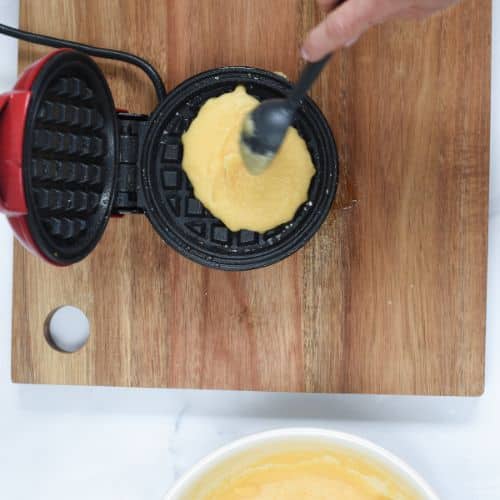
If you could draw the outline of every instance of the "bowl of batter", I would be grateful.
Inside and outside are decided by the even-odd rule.
[[[163,500],[381,500],[439,500],[431,488],[419,475],[401,460],[379,446],[355,436],[330,430],[299,428],[277,430],[253,435],[224,446],[199,462],[178,481]]]

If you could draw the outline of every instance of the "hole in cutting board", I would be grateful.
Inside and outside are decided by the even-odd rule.
[[[87,316],[82,310],[74,306],[68,305],[64,305],[55,309],[48,315],[44,325],[44,335],[49,345],[54,349],[60,352],[67,353],[74,353],[83,347],[86,343],[90,335],[90,324]]]

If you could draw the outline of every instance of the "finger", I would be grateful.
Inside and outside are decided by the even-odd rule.
[[[315,28],[308,35],[302,49],[302,52],[305,59],[311,61],[316,61],[328,53],[351,43],[357,39],[366,29],[375,24],[386,14],[386,8],[382,9],[380,4],[387,6],[388,2],[379,2],[376,0],[348,0],[332,12]]]
[[[338,0],[317,0],[317,3],[321,10],[328,12],[338,3]]]
[[[332,10],[333,10],[333,8],[337,7],[346,0],[316,0],[321,10],[328,12]]]

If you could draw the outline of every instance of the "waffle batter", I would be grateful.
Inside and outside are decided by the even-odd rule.
[[[258,104],[258,100],[247,94],[244,86],[238,86],[234,91],[208,100],[201,108],[198,115],[182,138],[184,150],[183,157],[183,167],[193,185],[196,198],[216,217],[220,219],[230,230],[237,231],[243,229],[260,232],[264,232],[291,220],[297,210],[308,198],[308,191],[315,169],[305,142],[294,127],[289,129],[282,147],[269,167],[261,175],[255,176],[250,175],[245,167],[239,151],[239,141],[242,122],[247,113]]]
[[[253,461],[246,457],[232,459],[201,478],[191,491],[185,496],[185,500],[417,500],[417,496],[409,487],[389,472],[384,470],[362,458],[352,455],[325,450],[309,451],[305,450],[278,453]]]

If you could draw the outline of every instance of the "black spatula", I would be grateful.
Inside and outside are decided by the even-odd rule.
[[[268,167],[278,151],[285,137],[287,130],[293,121],[294,115],[301,101],[330,58],[330,53],[318,62],[307,64],[298,81],[286,99],[271,99],[264,101],[248,114],[243,125],[240,141],[240,148],[243,159],[249,172],[254,175],[259,175]]]

